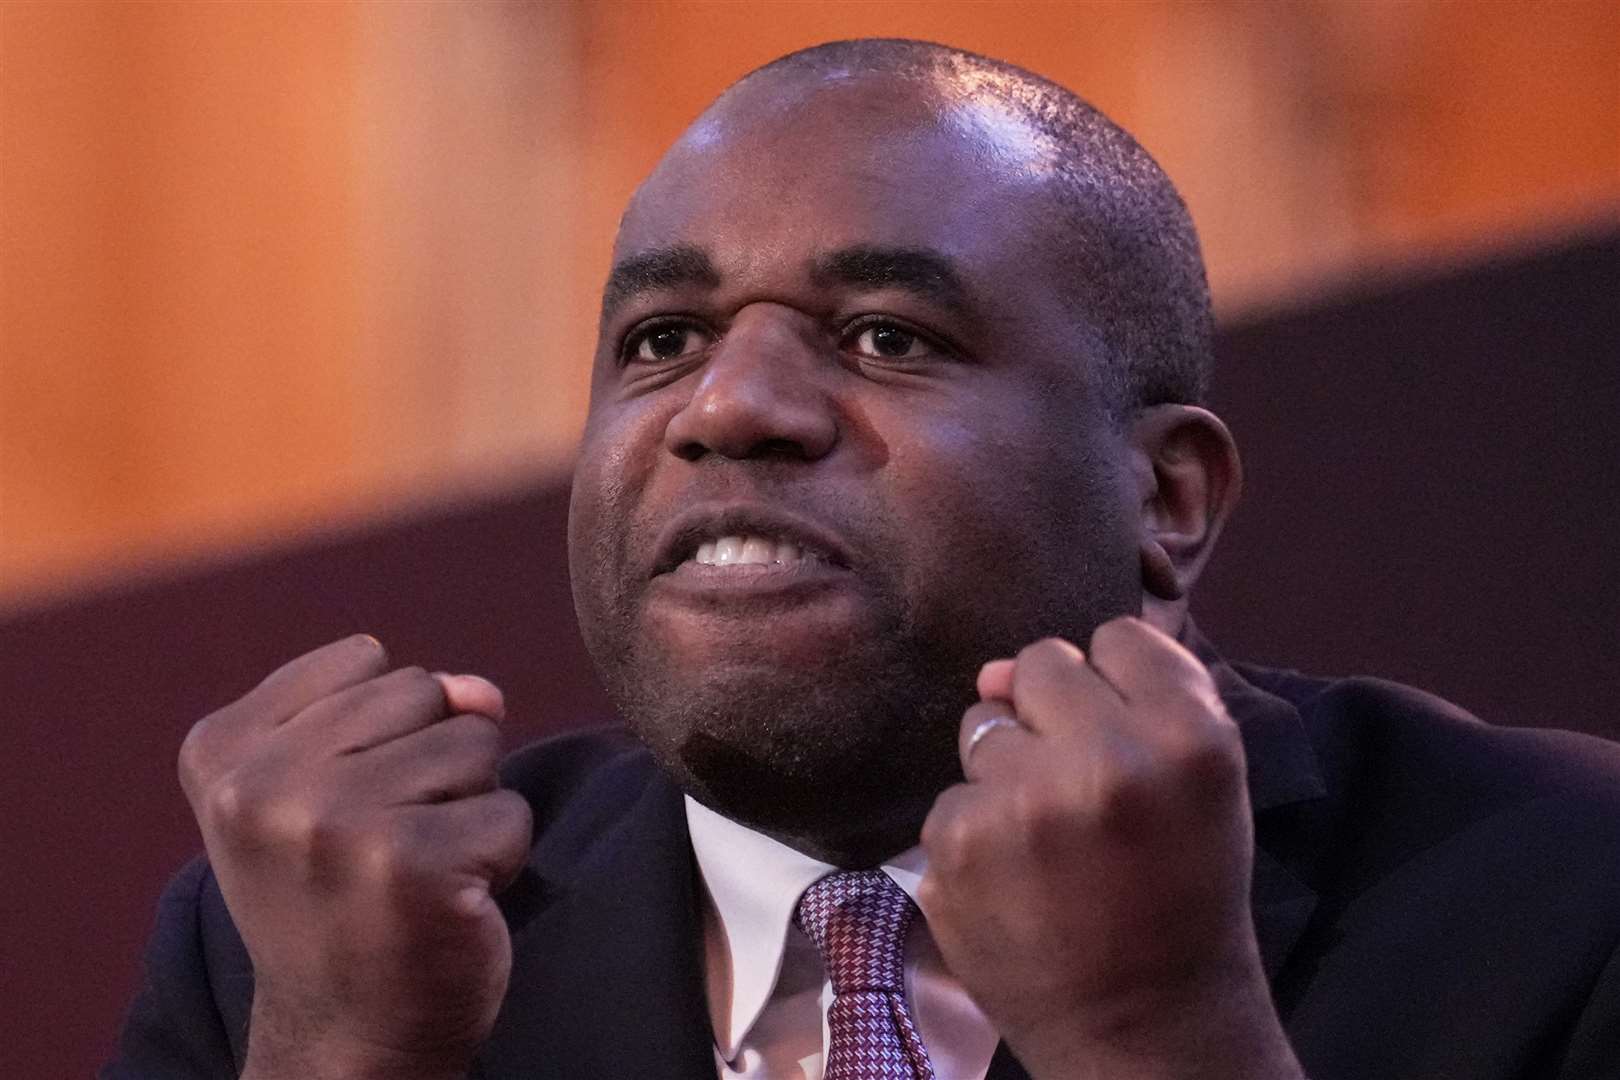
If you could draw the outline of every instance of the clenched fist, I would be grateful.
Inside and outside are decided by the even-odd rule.
[[[1249,900],[1252,835],[1242,745],[1203,664],[1171,639],[1138,619],[1120,618],[1094,632],[1089,655],[1058,639],[1030,645],[1015,659],[987,664],[979,678],[980,701],[963,716],[960,745],[967,782],[942,792],[921,832],[928,865],[918,898],[944,958],[1035,1077],[1293,1078],[1300,1073],[1272,1008],[1253,929]]]
[[[492,684],[472,676],[434,676],[414,667],[390,671],[386,653],[376,640],[362,636],[336,642],[286,664],[243,698],[197,723],[182,745],[179,772],[226,902],[254,964],[255,988],[246,1077],[410,1079],[460,1077],[492,1026],[508,980],[511,957],[509,934],[492,896],[516,875],[528,852],[531,822],[525,800],[496,786],[502,695]]]

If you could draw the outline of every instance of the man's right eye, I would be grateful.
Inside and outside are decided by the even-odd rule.
[[[684,323],[666,323],[648,327],[633,334],[626,342],[624,354],[627,361],[654,364],[670,362],[705,348],[709,342],[709,335],[696,326]]]

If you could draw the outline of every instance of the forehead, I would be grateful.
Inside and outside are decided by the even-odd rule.
[[[969,273],[1009,259],[1029,259],[1049,240],[1055,216],[1051,190],[1059,151],[1049,137],[979,88],[938,81],[836,75],[771,79],[733,91],[687,132],[637,194],[622,224],[615,253],[620,260],[657,248],[688,246],[706,249],[720,266],[740,272],[807,258],[815,252],[859,246],[932,249],[959,259]]]

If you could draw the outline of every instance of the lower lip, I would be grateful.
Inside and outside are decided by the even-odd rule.
[[[838,658],[869,620],[868,598],[862,595],[859,578],[848,569],[817,560],[802,560],[791,564],[755,564],[716,566],[688,562],[651,580],[645,596],[645,630],[705,677],[732,666],[756,667],[763,663],[775,670],[798,667],[819,667]]]

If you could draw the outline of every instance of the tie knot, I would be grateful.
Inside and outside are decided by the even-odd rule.
[[[806,890],[799,902],[794,921],[817,946],[835,995],[860,991],[903,993],[903,953],[905,934],[918,910],[904,891],[881,870],[837,872],[820,879]]]

